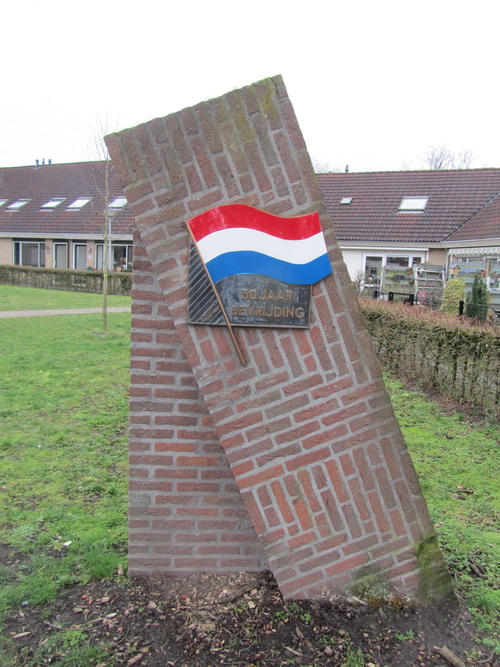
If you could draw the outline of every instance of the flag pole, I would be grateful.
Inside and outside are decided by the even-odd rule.
[[[247,363],[242,350],[236,338],[233,327],[229,319],[228,315],[212,279],[201,253],[200,253],[198,245],[188,221],[186,219],[186,224],[189,234],[204,268],[222,312],[228,331],[241,363],[244,367]]]

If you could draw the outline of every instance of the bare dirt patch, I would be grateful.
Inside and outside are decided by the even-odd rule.
[[[454,600],[438,607],[417,608],[355,604],[343,600],[284,602],[270,573],[257,575],[245,573],[228,577],[201,575],[183,580],[161,579],[131,580],[121,577],[113,580],[95,581],[68,589],[52,605],[22,606],[10,617],[4,635],[9,638],[19,664],[31,664],[35,656],[39,664],[55,664],[64,657],[62,652],[42,660],[39,653],[49,638],[71,631],[84,632],[88,643],[106,649],[107,660],[92,664],[142,667],[165,666],[203,667],[219,665],[268,667],[286,665],[406,666],[411,665],[477,665],[493,667],[495,658],[477,641],[465,610]]]

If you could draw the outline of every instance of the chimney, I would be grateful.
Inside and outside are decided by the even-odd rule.
[[[48,159],[48,164],[51,165],[52,164],[52,160],[50,159]]]
[[[345,171],[345,173],[349,173],[349,166],[350,165],[346,164]]]
[[[36,167],[37,169],[40,165],[39,164],[39,159],[36,159]]]

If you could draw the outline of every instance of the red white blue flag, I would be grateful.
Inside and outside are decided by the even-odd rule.
[[[288,284],[311,285],[321,280],[332,272],[318,213],[289,218],[282,218],[240,203],[217,207],[187,221],[199,252],[214,284],[231,275],[244,274],[258,274],[267,276]]]

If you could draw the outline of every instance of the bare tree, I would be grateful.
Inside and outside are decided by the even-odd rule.
[[[108,305],[109,283],[109,272],[113,269],[112,260],[112,213],[109,208],[111,193],[110,183],[113,166],[103,138],[109,133],[108,123],[98,119],[92,133],[91,143],[87,146],[87,151],[93,160],[99,160],[102,164],[100,178],[94,177],[93,188],[101,195],[102,207],[99,211],[102,217],[102,228],[104,249],[103,254],[103,281],[102,288],[103,300],[102,304],[103,332],[108,330]]]
[[[340,172],[340,168],[332,167],[329,162],[320,160],[312,157],[312,162],[315,173],[336,173]]]
[[[475,159],[475,157],[470,149],[466,149],[458,153],[456,157],[456,168],[461,169],[466,169],[471,168],[472,163]]]
[[[366,271],[359,269],[354,274],[352,278],[352,282],[358,296],[360,296],[367,290],[367,295],[373,293],[369,290],[373,290],[375,287],[372,276]]]
[[[406,161],[401,162],[400,171],[413,171],[414,169],[410,162]]]
[[[457,153],[453,153],[446,146],[436,147],[433,146],[428,149],[424,156],[423,161],[428,168],[432,170],[455,169],[466,169],[470,167],[474,159],[472,151],[467,149]]]
[[[427,151],[423,159],[424,162],[429,169],[434,170],[439,170],[452,168],[453,158],[453,154],[445,147],[430,147]]]

